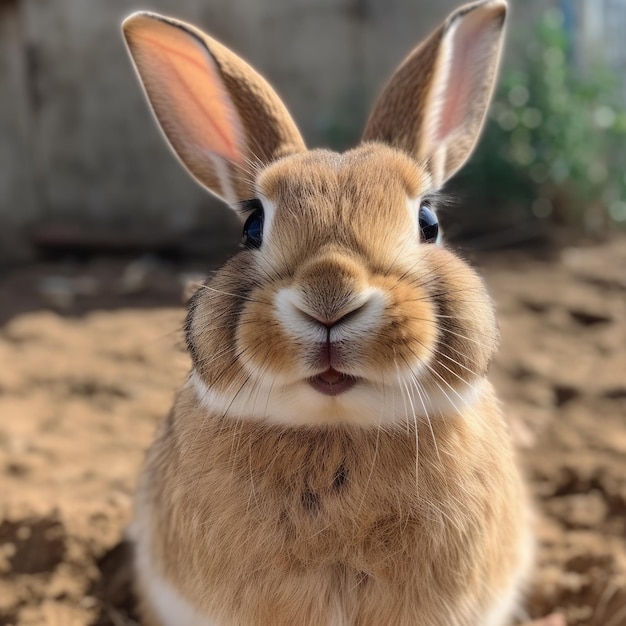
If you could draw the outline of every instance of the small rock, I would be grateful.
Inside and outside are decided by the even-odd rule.
[[[95,278],[87,276],[77,277],[53,276],[49,276],[42,279],[39,283],[37,289],[42,298],[49,304],[55,308],[61,310],[68,310],[75,302],[77,297],[88,296],[97,293],[99,286],[98,282]]]
[[[583,326],[594,326],[600,324],[605,324],[612,321],[612,317],[608,314],[604,312],[594,311],[587,309],[576,307],[578,308],[570,308],[569,311],[570,316],[578,323]]]
[[[120,280],[120,292],[127,295],[139,293],[146,290],[153,276],[160,268],[160,262],[158,258],[153,255],[145,255],[127,264]]]
[[[187,303],[196,292],[203,284],[206,279],[206,275],[198,272],[185,272],[178,275],[178,280],[183,289],[182,295],[183,303]]]
[[[586,529],[592,529],[596,528],[606,519],[607,511],[607,506],[602,496],[596,490],[586,494],[575,494],[558,497],[544,503],[544,506],[567,527],[571,528]]]

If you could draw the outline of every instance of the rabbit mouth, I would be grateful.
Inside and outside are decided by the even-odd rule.
[[[348,391],[358,382],[358,378],[347,375],[337,371],[331,367],[324,372],[314,377],[308,379],[309,384],[317,391],[326,395],[332,396],[336,396]]]

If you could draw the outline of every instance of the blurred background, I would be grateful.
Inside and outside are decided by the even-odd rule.
[[[141,5],[123,0],[92,2],[81,0],[3,0],[0,4],[0,188],[0,256],[6,259],[24,259],[56,247],[183,249],[191,253],[206,253],[222,245],[224,212],[208,210],[213,202],[177,165],[155,128],[121,42],[120,20]],[[477,246],[498,247],[542,236],[552,222],[595,234],[626,223],[625,181],[626,89],[626,4],[621,0],[512,0],[509,42],[499,90],[481,148],[452,190],[456,200],[469,210],[459,211],[448,227],[449,236],[478,237]],[[371,103],[394,67],[428,31],[459,3],[454,0],[340,0],[336,1],[154,0],[143,8],[174,14],[206,28],[252,63],[277,87],[311,146],[350,147],[357,142]]]
[[[236,248],[241,233],[234,217],[185,173],[163,142],[142,95],[121,39],[120,22],[133,10],[146,9],[167,13],[201,26],[237,52],[268,78],[287,104],[309,145],[344,149],[357,143],[370,107],[383,83],[407,53],[459,4],[457,0],[163,0],[0,0],[0,494],[0,625],[136,626],[124,530],[131,516],[133,490],[142,456],[188,367],[181,334],[185,282],[204,276]],[[572,626],[626,626],[626,0],[510,0],[509,36],[499,84],[484,136],[472,160],[450,184],[442,218],[447,236],[482,270],[497,306],[504,343],[492,370],[538,508],[539,565],[518,623],[559,610]]]

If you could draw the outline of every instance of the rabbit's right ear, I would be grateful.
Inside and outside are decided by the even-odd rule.
[[[124,21],[123,30],[130,53],[154,113],[167,139],[183,163],[196,179],[211,191],[231,203],[254,197],[254,170],[284,155],[305,150],[305,145],[298,130],[282,102],[265,80],[233,52],[195,28],[180,21],[149,13],[135,13]]]

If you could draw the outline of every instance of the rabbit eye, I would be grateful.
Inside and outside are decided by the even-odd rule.
[[[427,204],[422,204],[419,211],[419,224],[421,236],[421,240],[426,243],[433,243],[437,241],[439,230],[438,220],[434,211]]]
[[[244,224],[243,231],[242,245],[247,248],[252,249],[260,247],[262,243],[264,215],[263,208],[259,200],[256,199],[247,201],[245,206],[246,212],[251,211]]]

